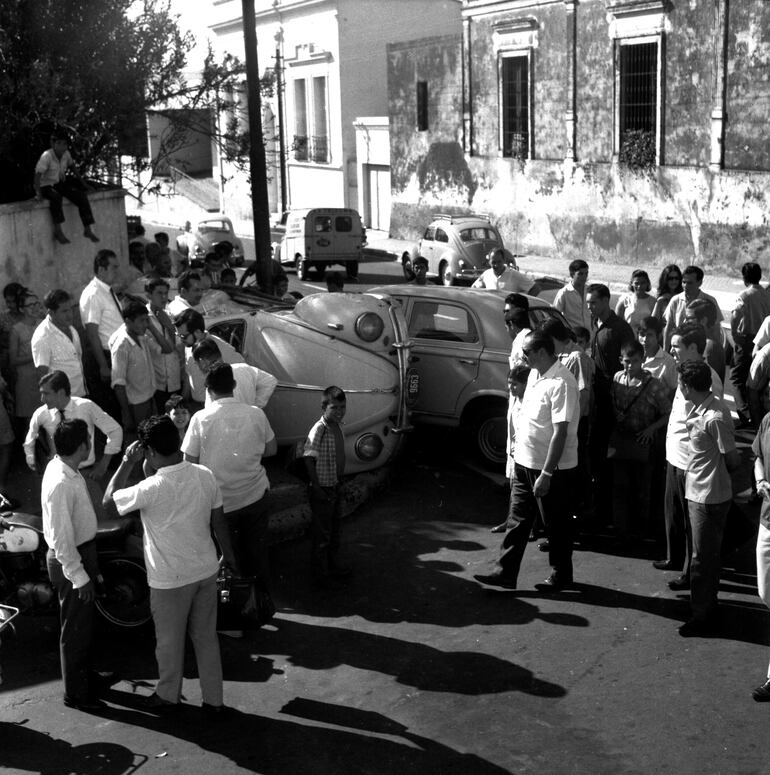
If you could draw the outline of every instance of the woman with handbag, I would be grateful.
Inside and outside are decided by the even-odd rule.
[[[640,536],[647,530],[650,517],[650,496],[652,473],[650,453],[656,432],[666,425],[671,408],[669,393],[664,384],[642,368],[644,349],[638,341],[630,341],[621,348],[621,361],[623,369],[614,375],[611,392],[615,424],[610,440],[608,454],[613,466],[613,520],[619,539],[623,541]]]

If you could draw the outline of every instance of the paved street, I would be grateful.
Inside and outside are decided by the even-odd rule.
[[[159,719],[136,709],[136,694],[150,694],[155,677],[151,633],[103,633],[99,644],[104,668],[118,669],[125,677],[106,698],[110,708],[99,718],[63,708],[53,620],[23,616],[17,638],[4,641],[1,654],[7,681],[0,696],[0,768],[5,773],[255,773],[331,775],[369,773],[486,775],[496,773],[767,773],[758,733],[766,727],[769,708],[752,702],[749,691],[763,679],[767,660],[767,615],[755,594],[751,546],[730,557],[721,587],[725,636],[711,639],[682,639],[675,629],[687,616],[686,598],[665,588],[666,575],[650,567],[656,548],[642,544],[631,555],[615,553],[608,537],[585,540],[575,556],[577,589],[552,597],[533,589],[548,573],[546,556],[530,544],[517,593],[480,588],[471,576],[485,569],[500,540],[488,530],[505,512],[507,492],[462,465],[455,435],[417,434],[385,491],[344,525],[344,548],[357,570],[349,587],[326,592],[313,588],[306,569],[307,544],[301,541],[276,547],[273,558],[278,612],[273,624],[239,641],[222,639],[227,701],[237,712],[220,726],[203,722],[196,706],[201,700],[191,660],[183,692],[191,706],[172,718]]]

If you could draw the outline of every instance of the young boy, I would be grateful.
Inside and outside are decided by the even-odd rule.
[[[338,386],[329,386],[322,394],[322,415],[309,432],[304,449],[304,459],[310,484],[309,495],[312,518],[312,563],[314,575],[321,584],[327,584],[330,580],[344,578],[350,575],[351,569],[337,563],[342,499],[341,480],[345,466],[344,436],[341,427],[346,411],[346,395]]]
[[[68,139],[66,133],[57,130],[51,137],[51,147],[42,154],[35,168],[33,183],[36,199],[48,199],[54,224],[54,238],[63,245],[70,242],[60,226],[65,220],[62,206],[64,196],[77,206],[84,229],[83,235],[93,242],[98,242],[99,238],[94,233],[90,227],[95,223],[86,193],[85,185],[74,169],[73,161],[68,149]]]
[[[164,408],[165,414],[169,416],[180,434],[180,441],[184,439],[188,427],[191,419],[191,414],[186,401],[181,394],[173,394],[165,403]]]

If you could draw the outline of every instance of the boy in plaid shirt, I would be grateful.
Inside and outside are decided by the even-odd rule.
[[[310,431],[304,447],[304,458],[309,480],[309,496],[312,518],[311,528],[313,545],[312,550],[312,560],[313,572],[320,583],[327,583],[332,579],[346,578],[352,570],[337,563],[336,558],[339,548],[339,531],[342,498],[341,481],[345,465],[344,437],[341,426],[346,410],[346,395],[338,386],[331,386],[323,391],[322,406],[323,414]]]

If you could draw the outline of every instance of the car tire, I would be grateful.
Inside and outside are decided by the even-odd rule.
[[[439,268],[439,279],[442,285],[449,287],[455,285],[455,278],[452,276],[448,262],[444,261],[446,262],[442,262]]]
[[[408,251],[404,251],[401,258],[403,277],[408,281],[413,280],[415,276],[412,267],[412,261],[410,253]]]
[[[346,264],[347,279],[348,279],[354,282],[358,280],[359,268],[359,261],[351,261]]]
[[[502,401],[496,401],[483,405],[473,412],[464,426],[469,437],[475,455],[486,468],[499,471],[505,468],[507,447],[507,405]]]
[[[295,266],[298,280],[304,281],[308,279],[308,263],[299,253],[295,257]]]
[[[326,267],[327,266],[324,262],[313,264],[314,269],[316,276],[318,280],[323,280],[324,278]]]

